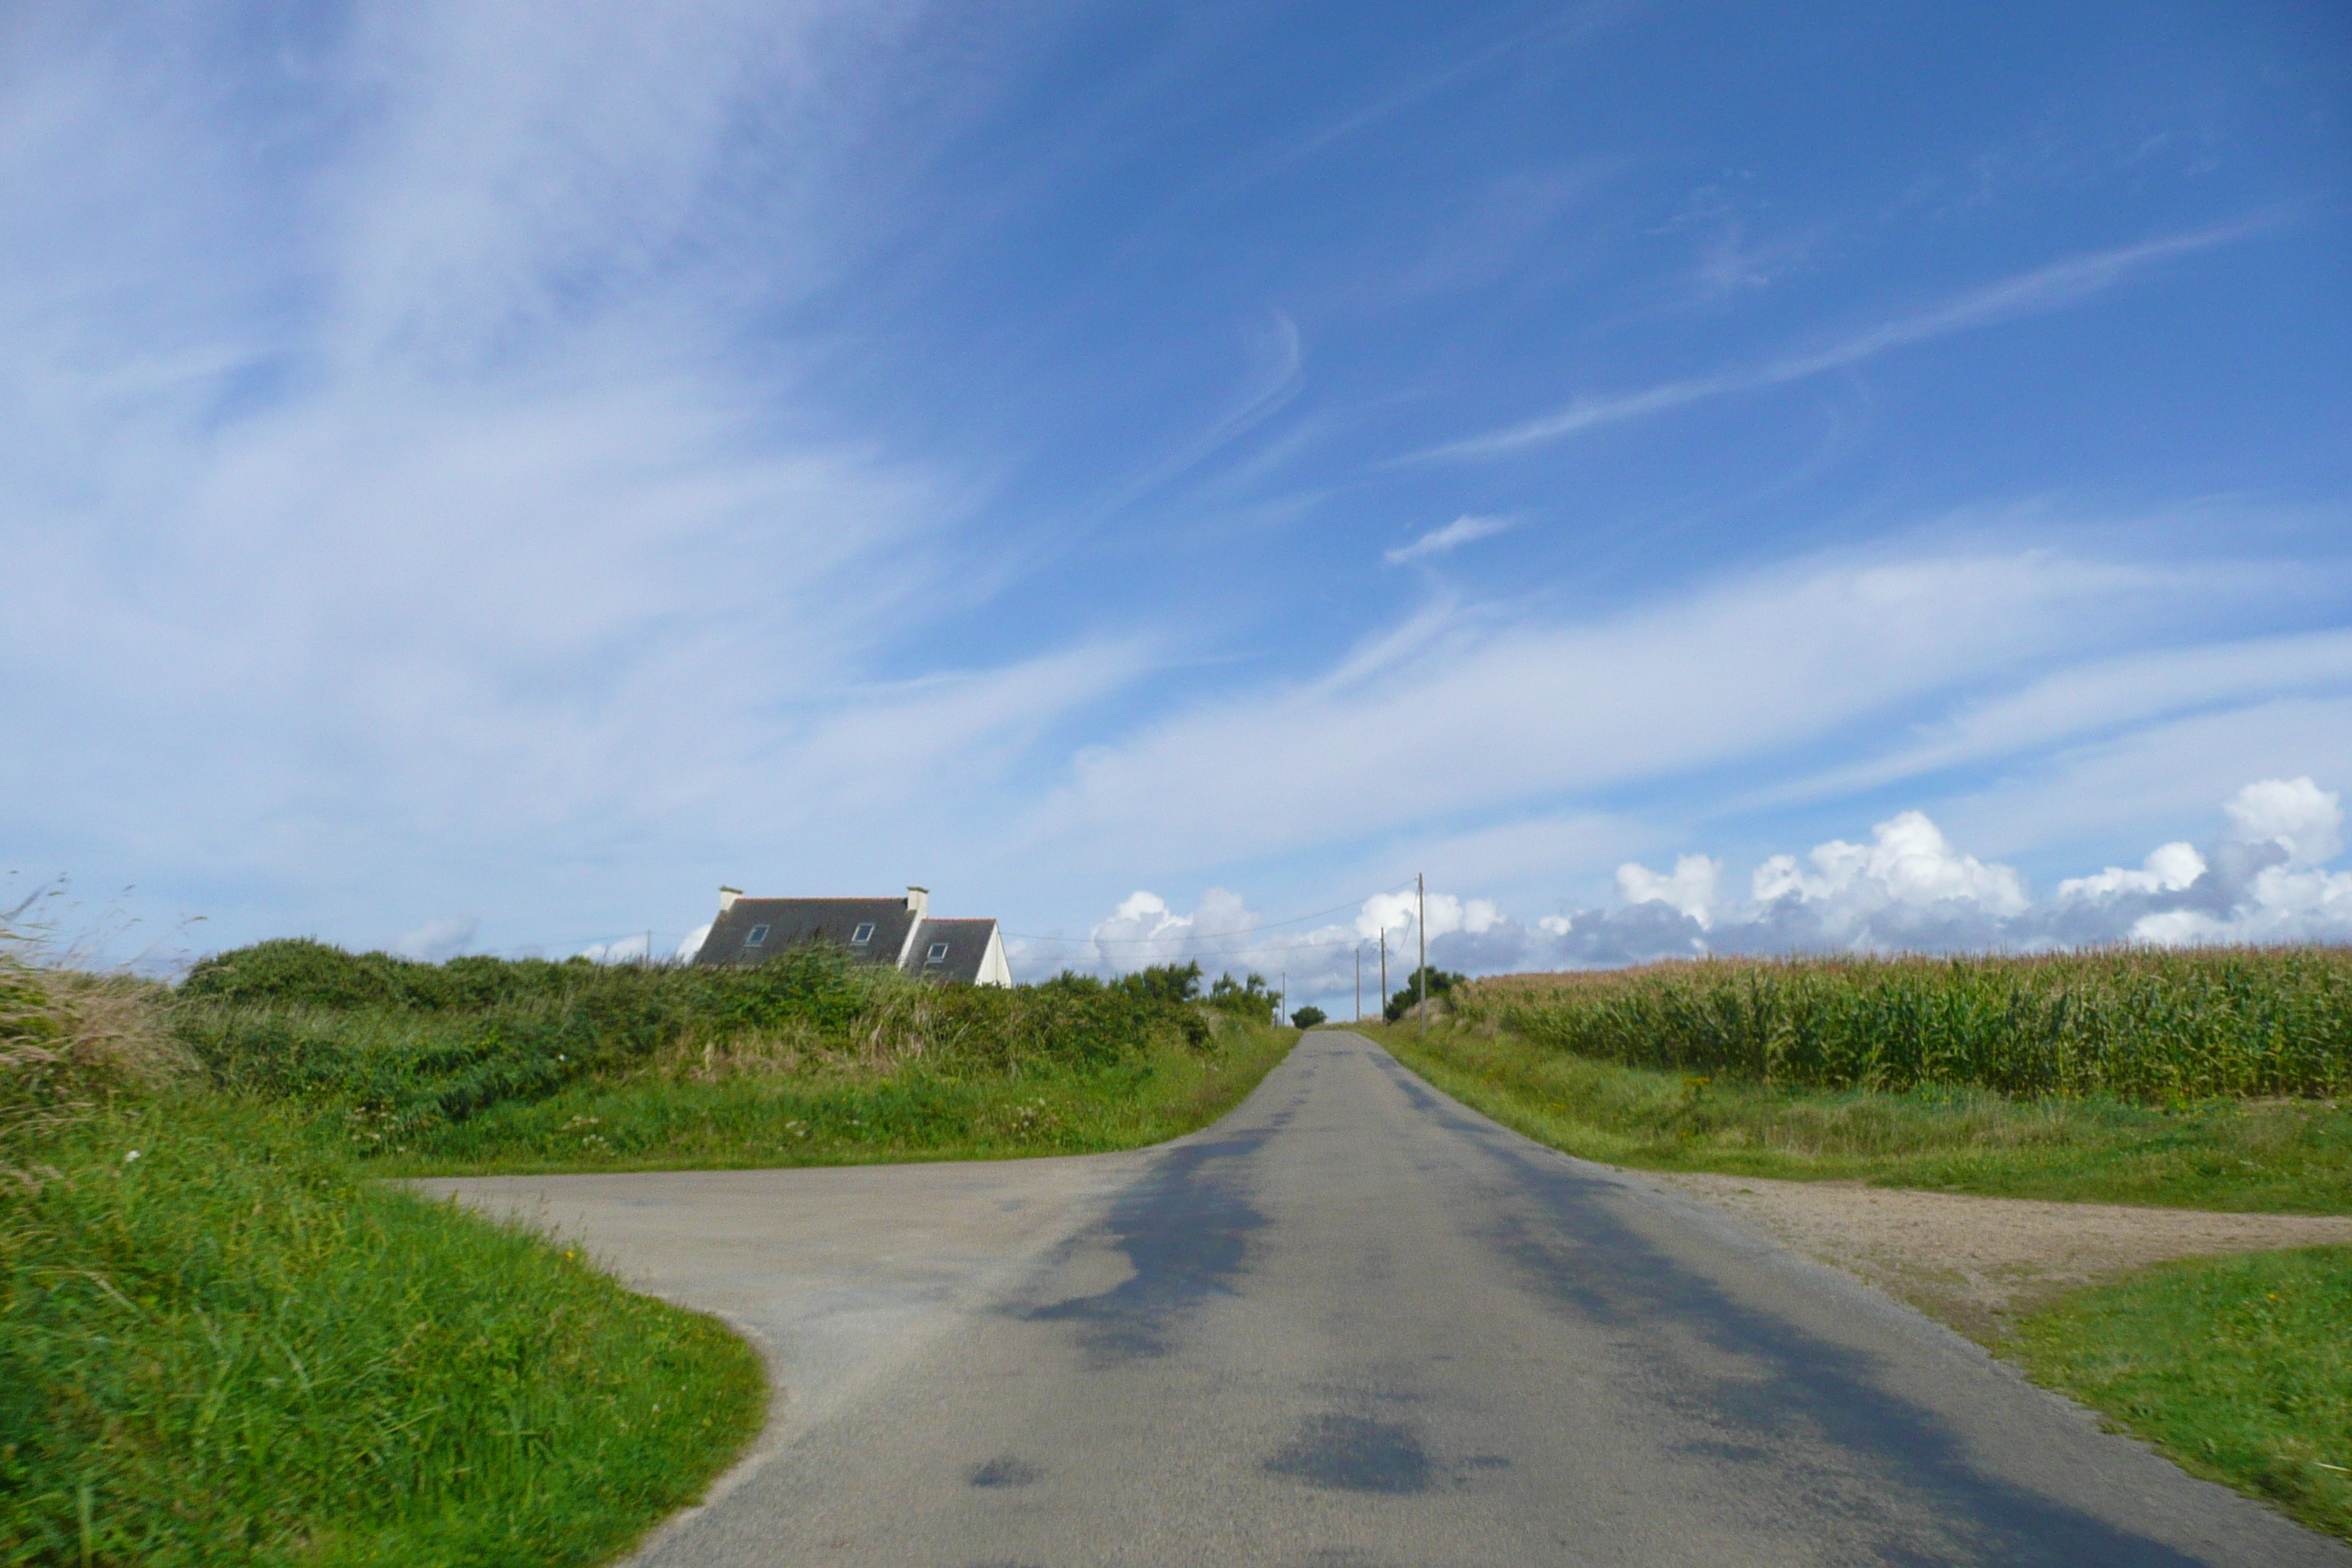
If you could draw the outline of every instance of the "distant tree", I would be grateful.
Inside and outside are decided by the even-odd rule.
[[[1237,982],[1228,973],[1222,974],[1211,986],[1207,998],[1209,1005],[1221,1010],[1265,1023],[1275,1022],[1276,996],[1262,974],[1253,972],[1243,982]]]
[[[1181,965],[1171,963],[1156,965],[1122,976],[1115,984],[1119,987],[1141,998],[1181,1004],[1198,1000],[1203,973],[1196,961]]]
[[[1198,1000],[1202,972],[1196,962],[1181,965],[1171,963],[1152,966],[1107,981],[1100,977],[1066,968],[1055,976],[1040,984],[1040,988],[1088,995],[1117,990],[1142,1000],[1183,1004]]]
[[[1390,1022],[1399,1021],[1410,1015],[1421,997],[1420,980],[1425,972],[1427,978],[1427,994],[1432,1002],[1446,995],[1456,985],[1465,982],[1466,975],[1446,972],[1432,967],[1416,970],[1408,976],[1404,987],[1391,997],[1384,1008],[1383,1016]]]
[[[1294,1026],[1302,1029],[1311,1028],[1326,1021],[1328,1015],[1318,1008],[1310,1005],[1295,1010],[1290,1017]]]

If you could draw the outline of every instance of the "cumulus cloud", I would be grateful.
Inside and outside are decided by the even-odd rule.
[[[1832,838],[1801,856],[1775,853],[1755,868],[1743,898],[1727,888],[1721,860],[1696,853],[1679,856],[1668,872],[1629,862],[1617,869],[1617,903],[1520,921],[1491,900],[1433,891],[1427,899],[1429,958],[1437,966],[1476,973],[1601,967],[1706,954],[1916,951],[2037,951],[2123,941],[2160,944],[2352,940],[2352,871],[2332,871],[2325,862],[2344,848],[2341,797],[2300,776],[2249,784],[2223,804],[2221,833],[2208,851],[2183,841],[2159,845],[2137,870],[2115,867],[2060,882],[2053,897],[2039,902],[2017,868],[1966,852],[1921,811],[1903,811],[1874,826],[1867,843]],[[1410,972],[1421,942],[1414,890],[1407,888],[1365,899],[1352,921],[1311,929],[1264,924],[1233,893],[1214,889],[1193,917],[1176,914],[1156,895],[1138,892],[1094,933],[1117,940],[1089,949],[1084,966],[1114,971],[1200,956],[1205,969],[1288,971],[1295,999],[1348,1003],[1357,954],[1385,929],[1393,984]]]
[[[1383,557],[1390,565],[1402,564],[1449,552],[1462,545],[1502,532],[1513,525],[1513,519],[1465,515],[1420,537],[1410,543],[1386,551]]]
[[[1633,864],[1619,871],[1626,909],[1589,912],[1555,930],[1538,925],[1565,958],[1627,963],[1701,947],[1707,951],[2041,949],[2120,941],[2168,944],[2352,939],[2352,873],[2328,871],[2324,863],[2343,850],[2341,799],[2306,776],[2251,783],[2223,804],[2224,826],[2209,852],[2179,840],[2154,848],[2137,870],[2116,867],[2059,882],[2053,900],[2038,904],[2016,869],[1961,852],[1925,814],[1909,810],[1876,826],[1867,846],[1832,839],[1805,857],[1775,854],[1757,868],[1746,902],[1726,901],[1706,884],[1701,858],[1685,857],[1671,878]],[[1654,910],[1632,920],[1643,904],[1664,904],[1685,917],[1686,931],[1662,928]]]
[[[1616,878],[1621,897],[1629,906],[1656,901],[1674,907],[1706,929],[1711,922],[1713,906],[1717,900],[1722,863],[1699,855],[1680,856],[1671,874],[1655,873],[1640,865],[1631,863],[1619,867]]]
[[[2248,785],[2224,806],[2231,841],[2251,845],[2275,845],[2285,852],[2289,867],[2311,867],[2332,858],[2343,848],[2342,827],[2344,817],[2337,793],[2322,791],[2309,776],[2289,780],[2268,780]]]
[[[2191,887],[2208,870],[2206,859],[2188,842],[2173,842],[2150,851],[2139,871],[2112,867],[2094,876],[2063,880],[2057,888],[2060,900],[2101,900],[2125,893],[2153,893],[2177,891]]]
[[[1856,928],[1878,911],[1893,909],[1923,910],[1943,904],[1981,910],[1998,919],[2020,915],[2031,902],[2021,878],[2009,867],[1987,864],[1958,851],[1923,812],[1906,811],[1874,827],[1874,842],[1866,847],[1833,839],[1810,852],[1811,872],[1801,869],[1792,855],[1771,856],[1755,872],[1750,888],[1757,905],[1790,902],[1815,910],[1833,928]]]
[[[1153,965],[1198,962],[1208,976],[1257,973],[1272,981],[1286,976],[1296,1002],[1351,1003],[1360,960],[1367,1010],[1377,1005],[1381,942],[1385,940],[1391,984],[1401,984],[1418,960],[1423,898],[1409,885],[1364,899],[1349,920],[1268,921],[1239,895],[1222,888],[1208,889],[1190,913],[1178,913],[1160,894],[1139,889],[1078,941],[1063,944],[1038,938],[1008,946],[1021,978],[1034,979],[1065,967],[1108,975]],[[1492,900],[1432,890],[1425,897],[1431,960],[1434,963],[1492,969],[1523,946],[1523,934]]]

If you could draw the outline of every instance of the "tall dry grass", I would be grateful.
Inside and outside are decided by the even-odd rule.
[[[37,1187],[45,1173],[31,1153],[39,1142],[125,1093],[155,1093],[193,1078],[197,1067],[192,1053],[173,1036],[166,1020],[169,989],[156,983],[121,974],[94,974],[33,963],[31,943],[16,934],[0,929],[0,1180]]]

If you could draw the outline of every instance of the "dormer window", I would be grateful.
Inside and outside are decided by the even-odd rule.
[[[751,928],[744,940],[744,946],[749,947],[755,947],[764,944],[771,928],[766,924],[759,924]]]
[[[854,930],[851,938],[851,945],[856,946],[864,946],[870,943],[877,929],[874,921],[860,922]]]
[[[931,944],[928,950],[927,963],[941,963],[946,959],[949,950],[949,943],[945,942],[938,942]]]

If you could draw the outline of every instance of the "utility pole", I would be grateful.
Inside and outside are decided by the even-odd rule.
[[[1277,1005],[1281,1016],[1277,1020],[1277,1024],[1287,1024],[1289,1020],[1289,1011],[1287,1007],[1287,984],[1286,969],[1281,973],[1281,986],[1280,998]]]
[[[1417,1033],[1425,1034],[1428,978],[1426,921],[1425,877],[1417,872],[1416,880],[1418,914],[1417,919],[1417,931],[1420,959]]]
[[[1360,943],[1360,939],[1355,948],[1355,1011],[1354,1021],[1358,1024],[1361,1024],[1361,989],[1362,971]]]
[[[1385,1009],[1388,1004],[1389,994],[1388,984],[1387,954],[1385,943],[1385,926],[1380,928],[1380,999],[1385,1022]]]

